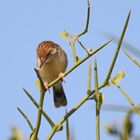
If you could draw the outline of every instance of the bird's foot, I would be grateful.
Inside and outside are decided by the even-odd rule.
[[[60,80],[64,82],[66,82],[64,80],[64,76],[65,76],[63,72],[62,71],[59,75]]]
[[[47,81],[45,82],[44,83],[45,88],[49,91],[50,94],[50,89],[49,84]]]

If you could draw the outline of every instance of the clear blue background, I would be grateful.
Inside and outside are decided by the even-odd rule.
[[[16,108],[17,106],[21,107],[28,116],[35,127],[37,116],[37,109],[26,96],[22,90],[23,87],[30,91],[35,98],[39,101],[39,93],[37,88],[35,85],[36,75],[33,68],[36,66],[36,48],[39,43],[44,40],[52,40],[62,46],[67,53],[69,62],[68,69],[73,65],[73,63],[70,45],[64,39],[60,37],[60,32],[67,30],[73,34],[79,33],[85,26],[87,11],[87,1],[85,0],[40,0],[41,1],[33,0],[10,0],[12,1],[4,0],[0,0],[0,81],[0,105],[1,109],[0,118],[0,140],[6,140],[11,134],[11,126],[17,126],[27,137],[30,133],[30,130],[22,116],[19,113]],[[88,48],[92,47],[94,49],[108,40],[104,37],[104,33],[110,32],[118,36],[120,35],[123,26],[130,8],[132,12],[128,28],[124,39],[129,42],[139,49],[140,44],[139,40],[140,34],[140,8],[139,10],[140,0],[109,0],[103,1],[95,0],[91,0],[91,13],[88,33],[80,38],[84,45]],[[94,109],[95,105],[93,101],[88,101],[75,113],[69,118],[71,131],[77,140],[95,139],[95,111]],[[124,55],[122,51],[121,51],[117,60],[113,74],[117,73],[121,70],[125,70],[126,75],[121,84],[122,88],[128,93],[135,103],[139,103],[140,101],[139,86],[140,80],[140,69]],[[87,82],[87,70],[89,59],[88,61],[81,65],[64,79],[67,81],[64,84],[65,91],[68,99],[68,110],[72,108],[86,94]],[[98,63],[99,80],[100,84],[104,79],[109,68],[116,46],[117,45],[112,43],[96,55]],[[105,123],[114,122],[118,124],[120,128],[123,120],[124,113],[112,112],[107,112],[101,111],[101,140],[106,139],[110,140],[116,138],[109,137],[105,132],[103,127]],[[104,104],[121,104],[130,106],[125,98],[115,86],[101,90],[105,96]],[[56,122],[61,119],[65,112],[65,108],[56,109],[53,104],[52,94],[46,93],[44,105],[44,109],[55,123]],[[44,140],[51,130],[51,128],[48,123],[43,118],[41,128],[39,134],[40,139]],[[135,133],[138,134],[140,129],[140,123],[139,118],[136,114],[133,119],[135,123]],[[65,128],[63,131],[59,132],[54,136],[53,140],[65,140]],[[76,50],[79,57],[83,58],[86,54],[77,43],[76,46]],[[93,57],[89,61],[93,63]],[[92,88],[94,88],[94,81],[92,84]]]

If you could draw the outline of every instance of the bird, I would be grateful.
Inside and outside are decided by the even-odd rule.
[[[45,87],[48,88],[47,85],[57,78],[60,77],[63,79],[64,77],[64,73],[67,67],[68,62],[66,53],[65,52],[60,46],[52,41],[42,41],[38,46],[36,50],[37,54],[37,69],[41,78],[41,79],[43,82]],[[56,108],[67,105],[67,99],[65,95],[64,88],[63,90],[62,81],[64,80],[60,80],[54,84],[53,87],[53,94],[54,104]]]

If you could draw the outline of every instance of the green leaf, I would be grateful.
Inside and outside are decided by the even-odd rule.
[[[36,80],[35,84],[38,88],[41,94],[43,91],[42,86],[40,80]]]
[[[61,32],[60,35],[62,37],[66,39],[68,38],[68,34],[64,31],[65,32]]]
[[[114,85],[114,83],[118,84],[124,77],[125,76],[125,72],[123,71],[119,71],[121,72],[118,72],[108,84],[108,86],[110,86]]]

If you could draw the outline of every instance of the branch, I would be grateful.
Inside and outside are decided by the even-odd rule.
[[[68,112],[67,113],[56,125],[56,127],[53,128],[48,137],[46,140],[51,140],[52,136],[53,137],[57,130],[57,126],[60,126],[75,112],[76,111],[89,99],[89,97],[95,93],[95,90],[92,90],[90,93],[85,95],[79,103],[78,103]],[[103,84],[97,89],[101,89],[107,85],[103,85]]]
[[[44,91],[41,91],[45,93],[46,91],[46,87],[45,89],[44,82],[42,80],[38,70],[35,68],[34,67],[34,71],[35,71],[38,78],[41,84],[42,90]]]
[[[25,93],[36,107],[39,109],[39,105],[31,95],[27,90],[23,88],[23,89]],[[56,125],[54,123],[46,113],[43,109],[42,112],[41,112],[46,119],[48,121],[52,128]]]
[[[109,70],[105,80],[104,83],[107,84],[108,84],[108,82],[110,78],[112,72],[116,61],[120,50],[123,39],[126,31],[126,29],[128,25],[129,19],[131,14],[131,10],[128,15],[123,29],[118,43],[118,47],[117,48],[112,62]]]
[[[67,117],[66,122],[66,140],[70,140],[70,134],[69,125],[69,121]],[[67,113],[67,108],[66,110],[66,115]]]
[[[88,6],[87,16],[86,25],[84,31],[83,31],[77,35],[77,39],[78,38],[83,35],[87,32],[88,32],[89,21],[90,13],[90,0],[87,0]]]
[[[88,55],[90,53],[88,51],[78,38],[77,39],[77,40],[81,47],[85,50]]]
[[[96,140],[100,140],[100,109],[102,104],[102,100],[99,99],[103,97],[100,96],[102,96],[99,92],[99,91],[98,87],[99,89],[98,84],[98,79],[97,64],[96,58],[95,56],[94,63],[94,76],[95,88],[95,92],[94,99],[96,103]]]
[[[92,52],[91,53],[91,54],[86,56],[82,59],[80,60],[75,64],[73,65],[75,66],[73,66],[68,70],[64,73],[64,78],[66,76],[76,68],[81,64],[91,57],[91,56],[95,54],[100,50],[103,48],[113,40],[110,40],[108,41],[96,49]],[[50,87],[54,85],[58,80],[61,80],[61,77],[59,77],[57,78],[48,85]]]
[[[98,90],[102,88],[107,84],[113,69],[115,63],[120,49],[123,38],[127,27],[131,12],[130,11],[126,20],[125,25],[122,32],[118,45],[116,52],[114,56],[114,57],[113,61],[111,65],[108,73],[104,83],[98,88]],[[75,106],[62,118],[63,119],[59,121],[56,125],[57,126],[59,126],[63,124],[65,120],[69,117],[80,107],[84,104],[84,102],[88,100],[90,96],[94,94],[95,90],[92,90],[89,94],[85,94],[87,95]],[[85,57],[85,58],[77,62],[71,69],[67,71],[64,75],[65,76],[70,73],[70,72],[82,63],[87,59],[90,57],[88,56]],[[47,139],[48,140],[50,140],[52,138],[56,131],[56,126],[50,133],[50,134]],[[60,78],[57,78],[57,79],[53,81],[50,85],[51,85],[55,84],[57,80],[60,80]],[[94,54],[96,54],[92,52],[90,56]],[[108,42],[106,43],[108,44],[110,42],[112,42],[110,41]],[[81,34],[83,34],[82,32]],[[94,52],[96,52],[95,50]]]
[[[135,105],[131,98],[129,96],[118,84],[113,81],[113,82],[121,92],[126,98],[128,101],[132,106],[135,112],[140,116],[140,113],[138,109]]]
[[[45,89],[44,84],[37,69],[34,69],[37,75],[37,76],[39,79],[42,86],[42,89],[40,95],[40,100],[38,110],[38,115],[37,119],[36,126],[31,136],[30,140],[36,140],[38,135],[39,130],[41,122],[41,116],[43,108],[43,103],[46,90],[46,87]],[[93,55],[103,48],[113,40],[111,40],[107,42],[99,47],[100,48],[95,49],[95,51],[91,52],[91,54],[86,56],[86,57],[81,60],[80,60],[71,68],[66,72],[65,71],[64,77],[66,76],[71,72],[77,67]],[[50,87],[54,85],[54,84],[60,80],[61,80],[61,77],[59,77],[57,78],[48,85]],[[54,132],[59,131],[57,130],[61,128],[59,127],[58,129],[58,126],[54,126],[53,132],[54,130]]]
[[[30,140],[36,140],[38,135],[39,130],[41,123],[41,119],[42,115],[41,117],[42,112],[41,114],[43,108],[43,104],[45,93],[42,92],[40,96],[40,99],[38,111],[38,115],[35,129],[34,128],[34,132],[33,132],[31,137]]]
[[[96,56],[94,59],[94,75],[95,89],[95,93],[98,94],[99,93],[98,86],[98,78],[97,65]]]
[[[87,93],[90,93],[91,89],[91,63],[89,63],[88,68],[88,76],[87,89]]]
[[[42,86],[42,90],[40,92],[40,98],[38,112],[37,120],[35,129],[34,130],[32,133],[31,138],[30,136],[30,140],[36,140],[38,135],[39,129],[41,124],[41,120],[43,107],[43,103],[46,90],[46,89],[43,82],[37,69],[34,69],[37,75],[37,76],[39,79]]]
[[[90,13],[90,2],[91,1],[87,0],[88,5],[87,18],[86,25],[84,31],[83,31],[75,36],[73,36],[69,33],[64,32],[65,36],[64,34],[65,38],[70,45],[72,49],[73,59],[75,64],[77,61],[77,59],[75,47],[75,41],[81,36],[85,34],[88,30],[89,21]],[[68,38],[68,36],[72,38],[72,40],[71,42]],[[78,41],[80,44],[79,40]]]
[[[127,57],[131,60],[140,68],[140,63],[133,58],[124,48],[123,51]]]
[[[21,114],[24,118],[28,124],[31,130],[33,131],[33,127],[30,121],[25,113],[18,107],[17,108],[17,109]]]

